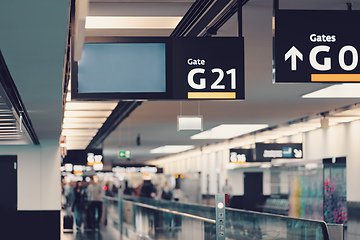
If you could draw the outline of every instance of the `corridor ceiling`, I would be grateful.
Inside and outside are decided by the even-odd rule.
[[[105,164],[137,163],[158,158],[165,154],[150,154],[150,150],[165,145],[194,145],[198,147],[221,141],[219,140],[193,140],[189,138],[200,131],[177,131],[177,115],[203,115],[203,129],[207,130],[221,124],[266,124],[274,126],[293,120],[331,110],[360,102],[358,98],[320,99],[300,98],[303,95],[325,87],[330,84],[272,84],[272,16],[273,2],[269,0],[249,0],[243,7],[243,36],[245,40],[245,101],[145,101],[130,114],[98,147],[102,147]],[[64,60],[67,38],[68,10],[67,1],[51,1],[41,0],[27,1],[5,0],[0,2],[0,48],[41,143],[45,141],[59,141],[62,118],[62,83],[64,71]],[[116,0],[91,0],[89,4],[88,16],[134,16],[183,17],[194,2],[190,0],[138,0],[134,1]],[[169,36],[174,29],[86,29],[85,36]],[[347,9],[346,0],[282,0],[279,8],[300,9]],[[236,14],[217,31],[217,36],[238,36],[237,16]],[[131,160],[121,159],[117,156],[121,150],[131,150]],[[360,0],[355,0],[352,5],[354,10],[360,9]]]

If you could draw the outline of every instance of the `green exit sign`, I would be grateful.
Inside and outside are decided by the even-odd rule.
[[[130,158],[131,156],[131,152],[129,151],[119,151],[119,157],[122,158]]]

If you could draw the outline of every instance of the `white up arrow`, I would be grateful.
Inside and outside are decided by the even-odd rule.
[[[297,70],[296,63],[296,57],[298,57],[302,62],[303,60],[303,54],[294,46],[291,47],[289,51],[285,54],[285,61],[287,61],[291,56],[291,69],[292,71],[296,71]]]

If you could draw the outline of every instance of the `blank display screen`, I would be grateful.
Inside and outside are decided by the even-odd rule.
[[[83,50],[81,59],[78,63],[78,93],[157,93],[166,92],[166,60],[165,43],[84,43]]]

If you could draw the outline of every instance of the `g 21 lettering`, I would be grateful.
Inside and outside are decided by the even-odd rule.
[[[191,88],[198,90],[205,89],[207,85],[207,81],[206,78],[201,78],[199,79],[199,83],[195,83],[194,78],[195,74],[204,74],[206,70],[203,68],[195,68],[189,71],[187,78],[188,82],[188,83]],[[212,71],[211,72],[218,75],[217,79],[211,84],[210,88],[213,89],[225,89],[225,85],[220,84],[224,78],[225,75],[223,70],[219,68],[214,68],[210,70]],[[225,72],[228,75],[230,75],[231,87],[231,89],[236,89],[236,69],[233,68]]]

